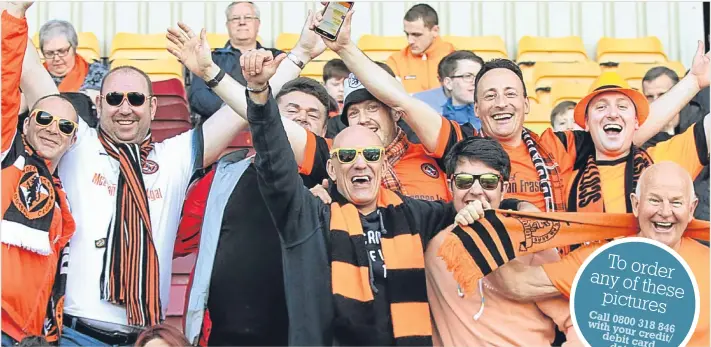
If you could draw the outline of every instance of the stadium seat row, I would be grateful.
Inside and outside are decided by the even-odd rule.
[[[573,36],[556,38],[524,36],[518,41],[518,51],[515,60],[521,63],[546,61],[559,62],[582,62],[590,60],[581,37]],[[629,39],[604,37],[598,40],[596,61],[602,64],[625,62],[650,63],[660,63],[668,60],[661,43],[656,36]],[[168,43],[165,34],[147,34],[117,33],[112,40],[109,60],[120,59],[156,59],[173,58],[165,49]],[[444,36],[444,40],[452,43],[457,49],[474,51],[485,60],[509,57],[504,40],[498,36],[480,36],[476,37]],[[405,36],[386,36],[364,35],[358,40],[358,46],[374,60],[385,61],[392,53],[406,47],[407,43]],[[97,37],[91,32],[78,33],[79,39],[78,52],[90,60],[102,57]],[[299,34],[283,33],[276,38],[275,47],[282,50],[290,50],[297,43]],[[208,34],[208,40],[212,49],[222,47],[228,39],[227,34]],[[335,57],[334,52],[326,52],[316,60],[329,60]],[[35,45],[38,46],[38,35],[34,36]]]

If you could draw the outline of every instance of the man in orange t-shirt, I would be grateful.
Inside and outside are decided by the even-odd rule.
[[[446,56],[455,50],[453,45],[442,40],[439,36],[438,16],[436,11],[430,6],[426,4],[417,4],[407,11],[403,20],[405,33],[408,41],[408,46],[393,54],[387,59],[386,63],[402,81],[407,93],[414,93],[439,87],[438,68],[439,62]]]
[[[699,320],[688,346],[709,346],[711,333],[709,325],[709,298],[711,294],[710,279],[711,265],[709,248],[684,234],[690,223],[702,223],[708,225],[706,221],[694,221],[693,214],[698,203],[690,176],[684,168],[672,162],[662,162],[651,166],[643,172],[635,192],[631,195],[632,209],[639,222],[639,237],[646,237],[663,243],[677,252],[687,263],[696,279],[700,295],[700,309]],[[575,276],[587,257],[603,245],[598,243],[580,247],[558,262],[533,267],[513,262],[499,268],[492,277],[494,282],[504,289],[506,296],[519,301],[537,300],[562,294],[569,298]],[[669,176],[677,179],[670,180]]]

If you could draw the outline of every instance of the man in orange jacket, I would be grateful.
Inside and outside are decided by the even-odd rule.
[[[56,87],[39,61],[35,47],[28,43],[28,29],[25,13],[32,3],[2,3],[2,155],[2,235],[2,346],[10,346],[30,335],[45,335],[49,342],[57,341],[61,327],[65,272],[57,264],[66,264],[67,244],[75,229],[75,224],[70,212],[61,183],[54,175],[59,160],[74,141],[78,115],[71,102],[58,94]],[[25,120],[22,134],[17,130],[21,87],[29,103],[35,103],[30,116]]]
[[[404,18],[404,29],[408,42],[408,46],[390,56],[386,63],[402,81],[406,90],[410,94],[439,87],[440,83],[438,76],[438,63],[446,56],[455,50],[452,44],[444,41],[439,37],[438,16],[436,11],[430,6],[426,4],[417,4],[407,11]]]

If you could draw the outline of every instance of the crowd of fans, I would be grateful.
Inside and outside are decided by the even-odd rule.
[[[639,92],[613,71],[601,74],[581,101],[556,104],[551,113],[551,128],[538,135],[523,125],[530,108],[522,73],[516,62],[504,59],[485,61],[474,52],[459,51],[439,37],[438,14],[427,4],[414,5],[404,16],[403,26],[409,45],[383,63],[372,62],[350,39],[353,11],[348,11],[336,41],[325,40],[312,31],[323,19],[320,13],[309,13],[297,45],[287,53],[259,44],[260,11],[253,2],[233,2],[224,10],[230,39],[223,47],[208,47],[204,29],[198,33],[182,23],[168,30],[169,50],[193,75],[187,94],[191,110],[199,116],[193,129],[158,143],[151,138],[151,122],[158,106],[148,75],[133,66],[109,69],[100,62],[88,62],[76,53],[77,34],[70,22],[53,20],[40,27],[39,43],[44,65],[29,37],[25,13],[32,3],[2,3],[2,346],[206,345],[583,345],[573,327],[568,300],[575,275],[585,258],[610,239],[639,236],[665,243],[687,261],[699,284],[701,313],[689,346],[711,345],[709,323],[709,135],[711,131],[708,95],[711,60],[701,43],[685,77],[663,67],[650,68]],[[170,295],[172,259],[197,254],[187,290],[183,332],[164,324]],[[324,65],[323,82],[298,76],[305,65],[328,48],[340,56]],[[251,131],[253,149],[230,149],[230,142],[243,131]]]

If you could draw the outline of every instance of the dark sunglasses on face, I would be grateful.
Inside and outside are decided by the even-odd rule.
[[[69,136],[73,134],[77,127],[77,123],[73,122],[73,121],[57,117],[53,115],[46,111],[37,109],[32,112],[32,115],[39,126],[47,127],[52,124],[52,122],[56,120],[58,123],[58,128],[61,133],[67,136]]]
[[[331,156],[336,155],[340,163],[344,164],[348,164],[354,162],[359,154],[362,154],[366,162],[372,163],[380,161],[383,155],[384,151],[384,147],[367,147],[359,149],[351,148],[335,148],[330,151]]]
[[[475,175],[466,173],[459,173],[453,175],[453,181],[456,188],[461,190],[465,190],[469,189],[473,186],[474,182],[478,180],[481,186],[485,190],[493,190],[497,189],[498,185],[501,180],[500,176],[495,174],[489,173],[479,175]]]
[[[143,93],[137,92],[128,92],[124,93],[120,92],[108,92],[104,97],[107,103],[111,106],[119,106],[123,103],[124,99],[127,99],[130,105],[134,107],[138,107],[143,105],[146,101],[146,97]]]

